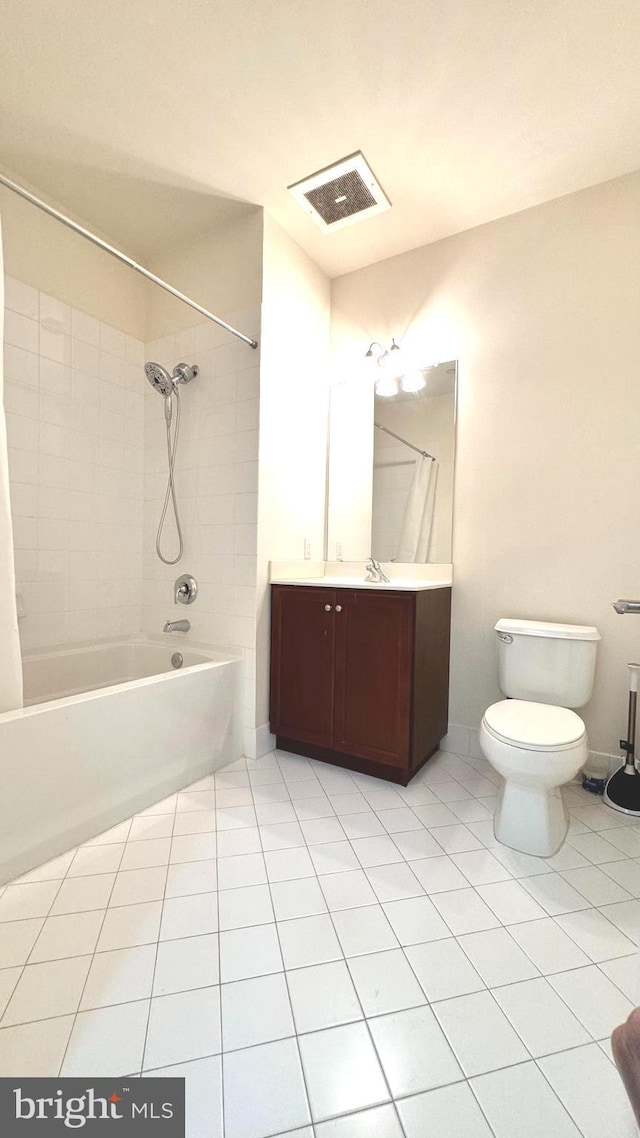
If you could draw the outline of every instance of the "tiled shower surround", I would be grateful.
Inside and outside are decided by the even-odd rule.
[[[143,380],[145,395],[145,471],[143,628],[148,633],[159,633],[166,620],[188,618],[191,624],[190,639],[216,645],[225,645],[244,653],[246,681],[241,698],[243,727],[252,732],[255,720],[254,690],[255,640],[259,378],[258,353],[207,321],[175,336],[168,336],[146,345],[146,359],[155,360],[171,371],[177,362],[197,363],[199,375],[180,389],[181,417],[175,481],[184,535],[184,555],[178,566],[163,565],[155,554],[155,540],[167,483],[166,431],[162,398]],[[178,573],[190,573],[197,579],[199,590],[196,602],[190,606],[174,605],[173,584]],[[175,556],[178,542],[170,510],[161,543],[166,556]],[[259,311],[236,312],[228,319],[238,327],[258,327]]]
[[[144,631],[158,635],[167,620],[188,617],[192,625],[188,640],[235,649],[245,656],[239,719],[248,732],[254,729],[255,626],[259,354],[209,322],[147,345],[14,279],[5,278],[5,396],[21,639],[24,651]],[[181,389],[181,416],[176,483],[185,540],[184,556],[178,566],[163,566],[155,554],[155,538],[166,486],[167,462],[163,401],[146,382],[142,364],[152,358],[171,371],[177,362],[198,363],[199,377]],[[173,581],[182,572],[194,574],[200,587],[196,604],[186,609],[173,603]],[[259,327],[259,310],[231,314],[230,321],[241,327]],[[177,549],[174,521],[169,511],[162,546],[173,557]]]
[[[21,642],[24,650],[135,632],[141,628],[143,509],[144,394],[142,380],[143,343],[12,278],[5,277],[5,399]]]

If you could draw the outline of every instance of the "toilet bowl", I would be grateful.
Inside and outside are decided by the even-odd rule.
[[[578,775],[587,760],[588,748],[586,729],[580,717],[568,708],[518,699],[507,699],[494,704],[485,711],[480,730],[480,744],[485,757],[505,780],[500,792],[494,820],[494,833],[499,841],[519,851],[542,857],[552,856],[562,846],[570,822],[558,788]]]

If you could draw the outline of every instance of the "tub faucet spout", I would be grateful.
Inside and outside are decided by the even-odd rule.
[[[190,621],[185,619],[174,621],[167,621],[164,626],[163,631],[164,633],[179,632],[188,632],[190,628]]]

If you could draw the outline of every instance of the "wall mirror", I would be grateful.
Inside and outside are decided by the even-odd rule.
[[[372,556],[382,562],[448,564],[452,561],[452,540],[457,368],[456,361],[445,361],[421,370],[425,382],[419,391],[405,391],[400,383],[390,396],[378,394],[372,384],[360,381],[332,388],[330,418],[327,536],[327,560],[362,560]]]

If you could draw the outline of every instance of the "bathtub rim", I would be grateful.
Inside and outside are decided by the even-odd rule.
[[[186,643],[182,641],[180,645],[176,645],[176,650],[185,649],[206,657],[204,661],[177,669],[172,668],[149,676],[107,685],[74,694],[32,703],[27,706],[0,713],[0,725],[14,720],[96,699],[105,698],[112,693],[123,692],[179,678],[230,664],[242,664],[243,656],[234,650],[195,642]],[[96,649],[137,644],[161,648],[167,647],[166,643],[154,637],[135,634],[127,637],[107,638],[75,645],[55,646],[50,650],[36,653],[24,653],[23,660],[45,660],[73,653],[87,653]]]

